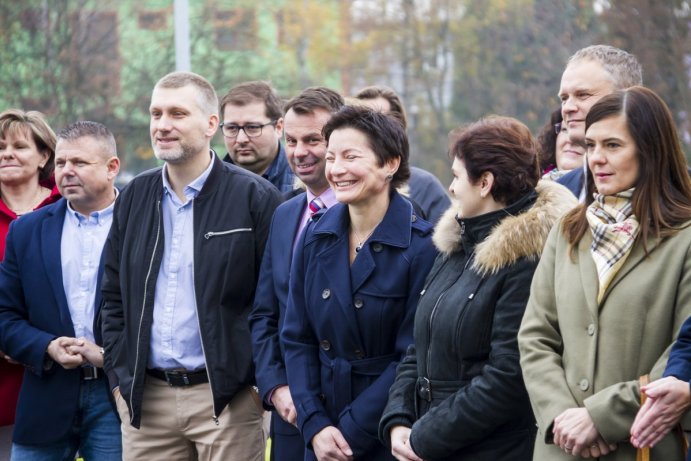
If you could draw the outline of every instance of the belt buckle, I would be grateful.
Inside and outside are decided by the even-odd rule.
[[[168,385],[172,387],[176,385],[177,381],[176,377],[177,378],[179,377],[179,373],[175,371],[171,371],[163,370],[163,375],[164,373],[165,380],[168,384]]]
[[[99,375],[98,370],[96,367],[92,366],[85,366],[81,368],[82,379],[87,381],[91,380],[98,379]]]
[[[421,397],[428,402],[431,402],[432,400],[431,383],[429,379],[423,376],[418,384],[418,391]]]

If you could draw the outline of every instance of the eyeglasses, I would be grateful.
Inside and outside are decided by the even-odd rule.
[[[564,122],[562,122],[554,124],[554,130],[556,134],[559,134],[563,131],[561,130],[566,131],[566,126],[562,123]]]
[[[236,138],[239,134],[240,130],[243,130],[245,134],[248,138],[252,138],[261,136],[263,127],[270,125],[272,126],[276,124],[278,120],[273,120],[269,122],[264,124],[254,124],[240,125],[229,123],[225,123],[221,124],[222,132],[224,137],[229,138]]]

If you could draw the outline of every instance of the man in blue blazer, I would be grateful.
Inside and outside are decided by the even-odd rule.
[[[18,403],[11,455],[13,461],[74,459],[77,450],[86,459],[121,460],[120,424],[110,398],[110,391],[102,369],[103,361],[98,317],[101,300],[99,285],[102,273],[101,253],[112,222],[113,205],[117,194],[113,184],[119,168],[114,137],[104,125],[92,122],[78,122],[69,126],[58,134],[55,159],[55,180],[64,199],[20,218],[12,223],[7,238],[5,258],[0,269],[0,349],[26,367]]]
[[[335,197],[329,186],[324,173],[325,165],[326,142],[322,136],[321,130],[333,113],[343,106],[343,97],[328,88],[314,87],[305,90],[286,104],[284,117],[285,149],[288,162],[297,177],[305,186],[306,190],[280,205],[274,213],[260,272],[253,310],[249,318],[251,328],[257,384],[265,408],[272,410],[270,431],[271,439],[271,460],[302,460],[304,455],[304,442],[296,427],[296,413],[288,387],[282,348],[279,343],[279,335],[283,322],[288,293],[290,268],[293,250],[301,232],[313,214],[336,203]]]

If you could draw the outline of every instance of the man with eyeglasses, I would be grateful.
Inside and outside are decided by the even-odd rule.
[[[223,118],[221,128],[228,153],[224,159],[265,178],[277,187],[281,193],[287,193],[293,190],[294,175],[287,162],[283,147],[280,142],[283,132],[282,103],[275,91],[268,83],[261,81],[248,81],[235,86],[221,99],[221,111]]]

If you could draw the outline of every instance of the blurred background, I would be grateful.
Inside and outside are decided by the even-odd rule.
[[[589,44],[607,43],[634,53],[643,64],[645,84],[659,93],[671,108],[678,123],[687,158],[691,157],[691,123],[689,116],[691,61],[691,1],[669,0],[187,0],[0,0],[0,111],[10,107],[43,111],[56,131],[78,118],[104,122],[116,135],[123,166],[123,181],[156,164],[148,136],[148,103],[153,84],[165,74],[176,69],[176,39],[188,37],[189,69],[208,78],[221,96],[234,84],[254,79],[269,80],[286,100],[310,85],[326,85],[348,96],[367,85],[386,84],[401,94],[408,112],[412,162],[436,174],[447,185],[450,180],[447,140],[449,130],[492,113],[517,117],[535,132],[548,121],[550,112],[559,107],[557,94],[564,63],[574,51]],[[225,153],[220,135],[213,141],[219,155]]]

